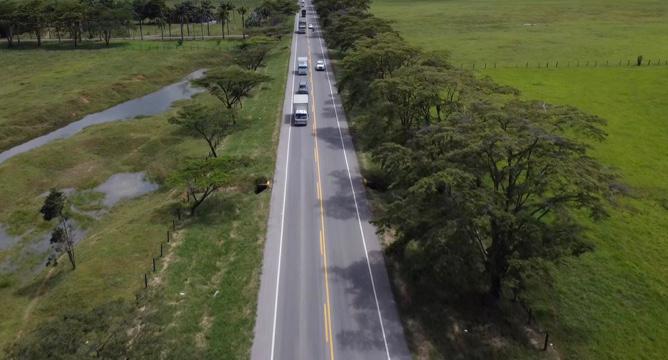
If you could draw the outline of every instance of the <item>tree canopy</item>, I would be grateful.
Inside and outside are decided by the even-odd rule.
[[[250,160],[246,158],[230,157],[217,157],[219,158],[193,159],[185,162],[181,168],[170,177],[169,182],[172,186],[184,187],[190,200],[190,210],[192,215],[194,215],[198,207],[209,197],[222,187],[236,185],[245,180],[244,175],[251,164]]]
[[[268,75],[263,74],[234,65],[219,69],[210,71],[205,78],[196,82],[208,88],[210,93],[218,98],[229,110],[238,105],[242,107],[242,100],[250,95],[255,88],[271,79]]]
[[[236,114],[233,109],[215,109],[196,104],[186,106],[179,112],[177,116],[170,118],[168,122],[179,126],[190,135],[202,138],[207,144],[209,148],[211,156],[218,157],[217,148],[226,136],[233,130]]]

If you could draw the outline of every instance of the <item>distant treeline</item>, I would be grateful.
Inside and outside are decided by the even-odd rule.
[[[173,24],[178,26],[178,35],[182,41],[186,33],[189,37],[193,24],[206,25],[210,35],[210,24],[215,21],[220,24],[223,38],[226,30],[228,35],[231,15],[235,12],[241,16],[243,33],[245,38],[247,26],[256,28],[268,35],[278,35],[286,33],[290,27],[285,18],[297,11],[297,5],[290,0],[265,1],[252,11],[244,5],[236,5],[231,1],[223,1],[214,4],[211,0],[194,1],[188,0],[172,5],[167,5],[164,0],[30,0],[24,1],[8,0],[0,0],[0,38],[6,38],[8,47],[12,47],[21,40],[21,35],[28,34],[36,38],[36,46],[40,47],[45,34],[55,35],[58,40],[70,40],[75,48],[84,39],[98,39],[108,45],[113,36],[127,37],[130,29],[139,26],[140,39],[143,39],[143,25],[148,22],[159,26],[162,39],[166,34],[171,38]]]

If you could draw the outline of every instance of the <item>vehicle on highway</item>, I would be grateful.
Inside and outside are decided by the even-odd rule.
[[[306,17],[306,9],[302,9],[301,12],[301,17]]]
[[[306,21],[302,20],[300,20],[298,24],[298,26],[297,33],[301,34],[305,34],[306,32]]]
[[[308,95],[302,94],[296,94],[293,98],[293,105],[294,109],[293,120],[293,125],[307,125],[309,116],[308,109]]]
[[[308,73],[308,58],[306,57],[298,57],[297,60],[297,74],[300,75],[307,75]]]
[[[308,94],[308,85],[306,80],[300,80],[298,86],[297,94]]]
[[[323,60],[317,60],[315,67],[316,71],[325,71],[325,61]]]
[[[314,24],[310,23],[309,25],[308,23],[308,27],[310,30],[314,30]]]

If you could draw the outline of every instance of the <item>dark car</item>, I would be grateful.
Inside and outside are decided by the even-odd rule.
[[[300,80],[297,91],[298,94],[308,94],[308,86],[306,80]]]

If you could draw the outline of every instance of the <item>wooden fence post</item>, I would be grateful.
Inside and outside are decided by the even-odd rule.
[[[545,351],[547,350],[549,338],[549,332],[546,331],[545,336],[544,345],[542,350]]]
[[[147,288],[148,284],[147,274],[145,272],[144,277],[145,288]]]
[[[153,272],[156,272],[156,263],[155,259],[156,260],[154,256],[152,259]]]

